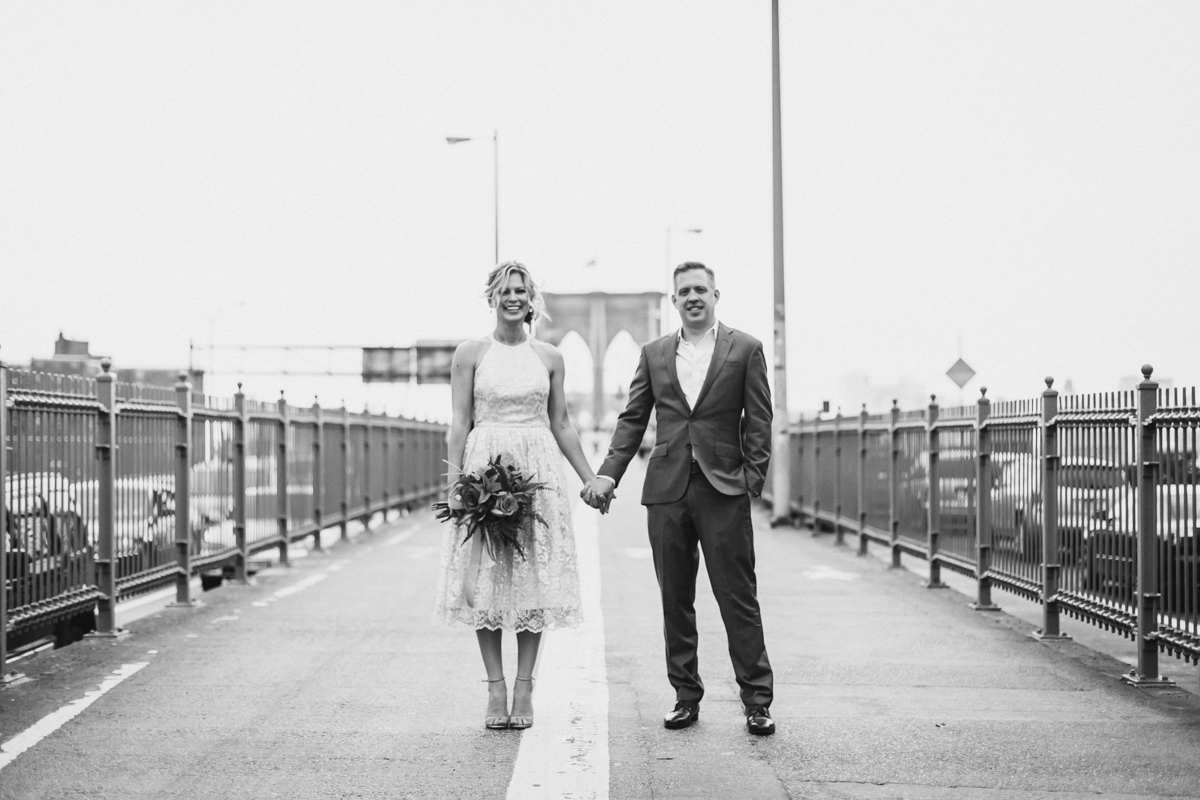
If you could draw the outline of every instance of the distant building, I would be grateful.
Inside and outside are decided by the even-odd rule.
[[[53,357],[49,359],[31,359],[30,370],[36,372],[89,377],[94,377],[102,371],[100,362],[105,356],[91,354],[88,341],[66,339],[61,332],[55,344]],[[187,371],[195,392],[203,392],[204,370],[125,368],[118,367],[113,370],[119,382],[134,383],[171,388],[177,383],[180,371]]]

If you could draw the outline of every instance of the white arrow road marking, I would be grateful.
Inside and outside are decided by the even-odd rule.
[[[859,573],[843,571],[835,569],[826,565],[816,565],[811,569],[801,572],[803,576],[811,580],[834,580],[849,581],[857,579],[861,577]]]
[[[81,713],[98,699],[126,679],[147,666],[147,661],[124,665],[114,671],[114,675],[103,681],[97,689],[87,693],[82,697],[44,717],[33,725],[0,746],[0,770],[11,763],[16,757],[59,729],[63,725]]]
[[[601,602],[597,513],[577,499],[572,510],[579,566],[584,622],[580,627],[549,632],[542,637],[537,680],[534,693],[535,725],[523,732],[507,795],[508,800],[531,800],[571,798],[575,800],[606,800],[609,796],[608,699],[604,631]]]

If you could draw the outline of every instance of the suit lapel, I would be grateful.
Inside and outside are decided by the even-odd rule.
[[[676,362],[676,352],[678,345],[677,336],[665,338],[662,352],[662,356],[665,362],[671,385],[674,389],[686,408],[687,402],[686,396],[679,381]]]
[[[732,341],[730,329],[718,322],[718,334],[709,368],[704,382],[696,402],[696,408],[702,403],[730,352]]]

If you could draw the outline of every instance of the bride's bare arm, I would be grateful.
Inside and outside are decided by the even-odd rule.
[[[467,437],[473,426],[473,389],[474,373],[478,357],[479,342],[469,340],[463,342],[456,348],[451,367],[452,419],[448,441],[448,462],[447,485],[452,484],[461,472],[462,464]]]
[[[548,412],[551,430],[562,453],[583,482],[587,484],[595,475],[584,453],[580,439],[570,420],[564,389],[564,362],[560,351],[556,348],[546,345],[545,354],[550,363],[550,391]]]

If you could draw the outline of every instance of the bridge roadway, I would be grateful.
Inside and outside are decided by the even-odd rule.
[[[539,668],[535,728],[522,733],[484,731],[485,685],[473,634],[430,623],[442,529],[424,510],[282,567],[262,570],[252,586],[226,586],[205,594],[200,609],[163,608],[128,624],[131,634],[116,641],[90,641],[21,661],[27,680],[0,692],[0,798],[867,798],[1200,797],[1200,699],[1190,692],[1138,690],[1116,680],[1128,665],[1074,642],[1042,643],[1028,637],[1032,626],[1014,616],[972,612],[959,592],[924,590],[915,575],[803,531],[769,528],[764,510],[755,511],[760,587],[769,650],[776,670],[778,735],[760,740],[745,734],[717,611],[703,577],[700,586],[701,662],[708,688],[699,725],[675,733],[660,726],[673,698],[663,674],[660,612],[637,493],[642,469],[635,464],[608,517],[576,510],[590,621],[581,630],[549,634]]]

